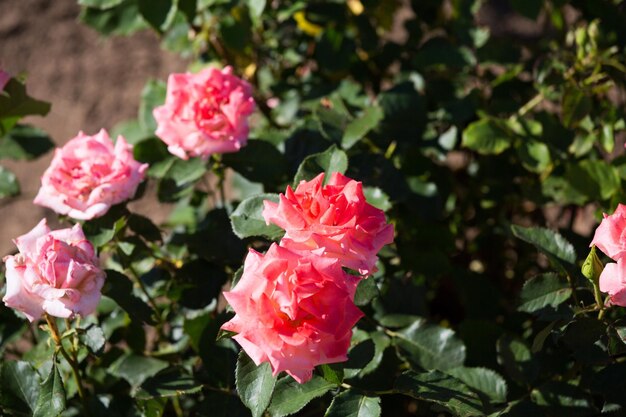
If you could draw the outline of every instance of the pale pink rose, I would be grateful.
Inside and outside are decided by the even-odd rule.
[[[95,311],[101,296],[105,275],[98,265],[98,259],[91,243],[85,238],[80,224],[64,229],[51,231],[44,218],[34,229],[14,240],[20,252],[16,255],[5,257],[6,275],[6,292],[3,301],[7,306],[22,312],[31,322],[40,318],[44,312],[56,317],[69,318],[76,314],[84,316]]]
[[[245,81],[233,75],[231,66],[221,70],[208,68],[196,74],[186,73],[177,73],[169,75],[165,104],[154,109],[153,114],[158,124],[156,135],[166,143],[170,152],[180,158],[199,157],[206,159],[212,154],[234,152],[246,145],[249,131],[248,118],[255,108],[251,86]]]
[[[626,205],[619,204],[615,212],[611,215],[604,214],[604,218],[596,230],[591,245],[597,246],[601,251],[614,260],[620,260],[626,253]]]
[[[377,254],[383,246],[392,242],[394,235],[393,225],[387,224],[384,212],[367,203],[362,190],[362,184],[339,173],[333,173],[327,185],[323,185],[324,173],[309,181],[301,181],[294,192],[289,186],[285,194],[281,194],[279,203],[264,201],[263,216],[267,224],[274,223],[286,231],[280,245],[293,250],[306,252],[311,251],[321,256],[330,257],[339,259],[343,266],[356,270],[365,275],[375,271],[375,264],[377,260]]]
[[[599,280],[599,286],[601,291],[609,294],[609,298],[606,303],[610,305],[612,304],[626,307],[626,260],[621,259],[614,263],[608,263],[601,274]]]
[[[251,249],[245,261],[243,275],[233,290],[223,294],[236,313],[235,317],[223,325],[223,329],[238,333],[234,338],[257,365],[269,361],[275,377],[280,371],[285,371],[301,384],[312,377],[313,368],[320,364],[346,361],[353,327],[364,314],[352,303],[359,278],[345,273],[337,260],[310,255],[306,258],[273,243],[265,256]]]
[[[81,132],[64,146],[56,150],[51,164],[42,177],[42,185],[34,201],[35,204],[50,208],[56,212],[76,219],[87,220],[104,215],[111,206],[132,198],[145,175],[148,165],[137,162],[133,157],[132,148],[123,137],[119,136],[114,146],[106,131],[102,129],[97,135],[89,136]]]
[[[10,74],[5,71],[1,69],[0,70],[0,91],[4,89],[5,85],[7,84],[11,77]]]

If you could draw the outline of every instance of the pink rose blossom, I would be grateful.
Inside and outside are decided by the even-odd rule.
[[[226,330],[238,333],[234,338],[258,366],[261,362],[269,362],[275,375],[284,370],[301,384],[312,377],[312,369],[319,364],[340,362],[346,360],[351,337],[351,329],[364,314],[352,303],[359,278],[345,273],[337,260],[310,255],[305,257],[273,243],[265,256],[251,249],[245,261],[243,275],[235,288],[223,294],[236,313],[234,318],[221,327]]]
[[[10,74],[5,71],[1,69],[0,70],[0,91],[3,90],[6,85],[10,79],[11,78]]]
[[[81,132],[62,148],[57,149],[51,164],[42,177],[42,185],[33,203],[53,209],[56,212],[76,219],[87,220],[104,215],[111,206],[132,198],[144,177],[149,164],[141,164],[133,158],[132,148],[122,136],[118,136],[117,143],[113,144],[107,132],[103,128],[97,135],[89,136]]]
[[[339,173],[334,173],[327,185],[323,186],[324,173],[309,181],[301,181],[294,191],[288,186],[285,195],[281,194],[279,203],[264,201],[263,216],[267,224],[273,223],[287,231],[280,245],[296,251],[311,251],[322,256],[339,259],[343,266],[356,270],[365,275],[374,271],[378,252],[383,246],[392,242],[394,234],[393,226],[387,223],[383,211],[372,206],[366,200],[362,190],[362,184]]]
[[[614,260],[618,260],[624,257],[626,253],[626,205],[619,204],[615,212],[611,215],[604,214],[604,218],[596,230],[591,245],[597,246],[601,251]]]
[[[86,315],[95,311],[101,296],[101,290],[106,276],[99,267],[93,246],[85,237],[80,224],[64,229],[51,231],[44,218],[34,229],[14,240],[20,252],[16,255],[5,257],[6,275],[6,294],[2,300],[7,306],[23,312],[31,322],[40,318],[44,312],[56,317],[69,318],[76,314]]]
[[[158,124],[156,135],[166,143],[170,152],[180,158],[199,157],[206,159],[212,154],[234,152],[246,145],[249,131],[248,118],[255,108],[251,86],[245,81],[233,75],[231,66],[221,70],[208,68],[196,74],[186,73],[178,73],[169,75],[165,104],[154,109],[153,114]]]
[[[609,294],[608,304],[612,304],[626,307],[626,260],[621,259],[614,263],[610,263],[606,265],[599,279],[599,286],[601,291]]]

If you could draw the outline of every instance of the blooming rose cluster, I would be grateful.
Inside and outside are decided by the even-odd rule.
[[[102,129],[94,136],[85,135],[82,131],[64,146],[56,150],[51,164],[42,177],[42,185],[34,200],[35,204],[50,208],[56,212],[76,219],[87,220],[104,215],[111,206],[132,198],[144,176],[149,165],[137,162],[133,157],[132,148],[123,137],[119,136],[114,146],[106,130]]]
[[[80,225],[70,229],[50,231],[44,219],[30,232],[14,240],[21,253],[5,258],[7,280],[5,304],[24,313],[33,322],[45,313],[59,317],[89,314],[96,309],[105,275],[98,267],[98,261],[94,248],[85,238]],[[158,125],[156,134],[166,142],[171,153],[184,159],[197,156],[207,159],[211,154],[237,151],[246,144],[248,133],[248,118],[255,108],[250,84],[232,75],[232,68],[228,67],[220,71],[212,67],[197,74],[173,74],[169,76],[166,103],[153,111]],[[56,151],[51,164],[42,177],[42,184],[34,203],[79,220],[90,220],[103,215],[113,206],[133,197],[149,166],[134,160],[132,148],[121,135],[114,145],[106,130],[92,136],[81,133]],[[0,69],[0,91],[8,83],[11,75]]]
[[[224,294],[236,313],[235,317],[224,325],[223,329],[236,332],[235,338],[257,365],[263,362],[269,362],[275,375],[284,370],[302,384],[312,377],[313,368],[320,364],[346,361],[353,327],[363,315],[353,302],[358,281],[374,271],[378,252],[384,245],[393,242],[393,226],[387,223],[383,212],[367,203],[362,190],[362,184],[335,172],[325,186],[323,173],[311,181],[302,181],[294,191],[289,187],[278,203],[265,201],[263,215],[268,224],[273,223],[285,229],[285,234],[279,245],[273,244],[264,256],[251,250],[246,259],[242,278],[234,289]],[[357,276],[346,273],[344,267],[358,271],[361,275]]]
[[[51,231],[44,219],[28,233],[17,238],[14,241],[19,251],[17,255],[5,257],[6,275],[6,293],[3,300],[6,305],[22,312],[31,322],[38,319],[45,313],[58,317],[69,318],[76,314],[85,315],[94,312],[100,299],[105,277],[104,272],[99,268],[98,260],[93,246],[86,238],[79,223],[71,228]]]
[[[248,118],[255,108],[251,86],[245,81],[233,75],[231,66],[223,69],[208,68],[196,74],[186,73],[171,74],[168,79],[165,104],[154,109],[153,114],[158,126],[155,134],[166,143],[170,152],[180,158],[199,157],[206,159],[212,154],[234,152],[246,145],[249,131]]]
[[[609,303],[626,307],[626,205],[619,204],[615,212],[611,215],[604,214],[604,218],[596,230],[591,245],[595,245],[604,253],[617,262],[607,264],[600,276],[599,281],[600,290],[609,294]]]

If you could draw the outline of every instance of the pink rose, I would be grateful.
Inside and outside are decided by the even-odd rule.
[[[615,263],[610,263],[606,265],[599,279],[599,286],[601,291],[609,294],[608,304],[613,304],[626,307],[626,260],[620,259]]]
[[[367,203],[362,190],[362,184],[339,173],[333,173],[327,185],[323,186],[324,173],[308,182],[302,180],[294,191],[288,186],[285,195],[281,194],[279,203],[264,201],[263,216],[267,224],[273,223],[284,229],[286,233],[280,245],[296,251],[313,252],[321,256],[337,258],[341,261],[342,265],[358,271],[365,275],[374,271],[378,252],[383,246],[392,242],[394,235],[393,225],[387,224],[384,212]]]
[[[114,146],[106,131],[102,129],[97,135],[89,136],[81,132],[62,148],[57,149],[51,164],[42,177],[42,185],[33,203],[53,209],[57,213],[67,215],[76,219],[87,220],[104,215],[111,206],[132,198],[143,178],[149,164],[141,164],[133,158],[132,148],[123,137],[119,136]]]
[[[156,135],[166,143],[170,152],[180,158],[199,157],[206,159],[212,154],[219,153],[235,152],[246,145],[249,131],[248,118],[255,108],[251,86],[245,81],[233,75],[231,67],[226,67],[221,71],[214,68],[208,68],[196,74],[186,73],[171,74],[168,79],[167,92],[165,104],[154,109],[153,114],[158,124]]]
[[[346,274],[337,260],[310,255],[305,257],[273,243],[265,256],[251,249],[245,261],[243,275],[235,288],[223,294],[236,313],[234,318],[221,327],[226,330],[238,333],[234,338],[258,366],[261,362],[269,362],[275,375],[284,370],[301,384],[312,378],[312,370],[316,365],[346,361],[351,337],[351,329],[364,314],[352,303],[359,278]]]
[[[10,74],[5,71],[1,69],[0,70],[0,91],[4,89],[5,85],[7,84],[11,77]]]
[[[595,245],[605,254],[616,261],[622,258],[626,253],[626,205],[619,204],[613,215],[604,214],[604,218],[596,230],[591,245]]]
[[[6,275],[6,294],[2,300],[7,306],[23,312],[31,322],[40,318],[44,312],[53,316],[67,318],[77,314],[84,316],[95,311],[101,296],[101,290],[106,276],[99,267],[93,246],[85,237],[80,224],[64,229],[51,231],[44,218],[34,229],[14,240],[20,252],[16,255],[5,257]]]

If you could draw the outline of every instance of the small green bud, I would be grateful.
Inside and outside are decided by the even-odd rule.
[[[589,253],[582,266],[581,271],[584,276],[591,282],[597,286],[600,275],[605,267],[599,258],[596,252],[596,247],[597,246],[593,245]]]

